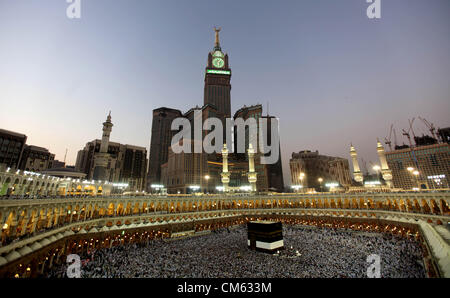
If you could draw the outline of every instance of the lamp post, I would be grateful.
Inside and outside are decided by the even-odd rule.
[[[301,171],[300,176],[299,178],[301,183],[302,189],[304,188],[303,181],[305,174],[306,173],[302,172]]]
[[[322,186],[323,178],[319,177],[318,180],[318,181],[320,185],[320,190],[322,193]]]
[[[377,179],[380,180],[381,180],[380,177],[380,173],[381,167],[378,165],[374,165],[372,169],[376,172],[377,176]]]
[[[206,192],[204,193],[208,193],[209,191],[209,182],[210,176],[209,175],[205,175],[205,177],[204,177],[207,182]]]
[[[418,190],[420,190],[420,187],[418,177],[420,173],[418,170],[415,170],[411,173],[414,175]]]
[[[407,169],[410,174],[413,175],[415,184],[417,185],[417,189],[420,190],[418,179],[418,175],[421,173],[419,171],[412,167],[408,167]]]

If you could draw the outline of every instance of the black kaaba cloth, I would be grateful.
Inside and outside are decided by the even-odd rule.
[[[261,251],[266,252],[273,253],[280,249],[284,247],[282,231],[282,226],[281,222],[259,221],[251,221],[247,223],[248,233],[248,247],[253,250]]]

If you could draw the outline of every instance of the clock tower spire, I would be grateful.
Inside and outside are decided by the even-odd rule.
[[[231,76],[231,70],[228,63],[228,55],[223,53],[220,45],[219,34],[221,28],[214,27],[215,35],[215,42],[213,51],[208,54],[208,58],[205,75],[204,98],[204,105],[208,104],[215,107],[219,113],[225,118],[231,117],[231,109],[230,96],[231,86],[230,82]]]
[[[219,28],[214,27],[215,35],[215,45],[214,50],[219,51],[221,51],[220,43],[219,38],[219,33],[221,30],[220,26]]]

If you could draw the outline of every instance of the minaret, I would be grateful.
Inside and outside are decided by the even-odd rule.
[[[251,143],[250,142],[248,152],[249,168],[248,179],[251,186],[251,190],[252,192],[256,192],[256,188],[257,174],[255,171],[254,160],[255,151],[254,150]]]
[[[108,152],[109,140],[113,125],[111,121],[111,112],[108,113],[107,120],[103,124],[103,133],[99,152],[95,153],[94,158],[94,167],[93,179],[95,180],[108,181],[109,179],[108,168],[107,170],[109,156]]]
[[[222,150],[223,166],[223,170],[221,174],[222,177],[223,189],[224,192],[228,192],[228,187],[230,179],[229,180],[230,174],[228,170],[228,150],[226,144],[224,144],[224,146]]]
[[[389,169],[385,154],[385,151],[383,146],[379,140],[377,138],[377,150],[381,166],[381,173],[383,178],[388,186],[391,187],[393,186],[392,179],[392,171]]]
[[[101,144],[99,153],[107,153],[109,144],[110,133],[111,133],[113,125],[111,121],[111,112],[108,113],[107,119],[103,124],[103,132]]]
[[[350,154],[352,158],[352,161],[354,170],[353,175],[354,173],[354,178],[356,182],[363,183],[363,176],[360,170],[357,158],[357,153],[353,145],[351,145]]]

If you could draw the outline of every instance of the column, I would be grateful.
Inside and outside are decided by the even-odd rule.
[[[223,166],[223,170],[221,174],[222,178],[223,188],[224,193],[227,192],[228,192],[229,188],[228,187],[230,179],[229,180],[230,174],[228,171],[228,150],[226,144],[224,144],[224,146],[222,150]]]
[[[249,164],[249,168],[248,179],[251,186],[251,190],[252,192],[256,192],[257,188],[256,190],[257,173],[255,172],[254,159],[255,152],[253,148],[251,142],[249,145],[248,154]]]

